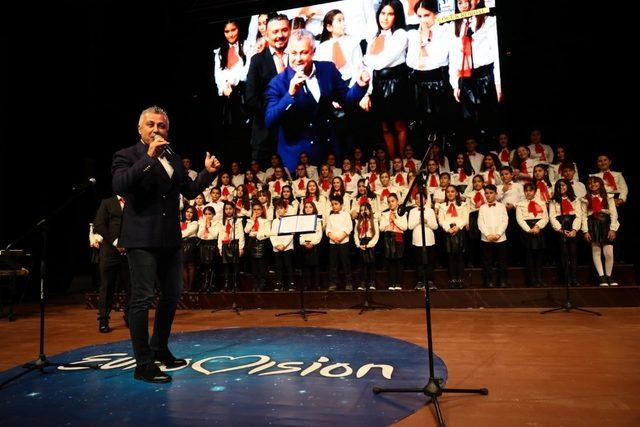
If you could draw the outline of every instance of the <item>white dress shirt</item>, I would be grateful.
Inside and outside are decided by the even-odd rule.
[[[452,202],[440,203],[437,207],[438,213],[438,222],[441,228],[446,231],[450,229],[452,224],[456,225],[460,230],[467,225],[469,220],[469,208],[467,204],[463,203],[459,206]],[[449,212],[449,205],[453,203],[455,206],[456,216],[451,215]]]
[[[271,221],[265,218],[258,217],[258,228],[256,236],[255,236],[257,240],[264,240],[268,239],[270,235],[271,225]],[[247,223],[244,229],[245,234],[249,235],[253,230],[255,223],[254,218],[247,219]]]
[[[214,78],[217,88],[219,96],[223,96],[223,91],[228,83],[235,88],[241,81],[245,81],[247,76],[250,59],[250,49],[247,48],[248,44],[244,42],[243,51],[246,61],[241,58],[238,41],[233,45],[228,45],[235,48],[238,59],[234,67],[221,69],[220,47],[214,50],[214,62],[215,66],[214,71]]]
[[[372,84],[369,85],[368,92],[370,94],[373,87],[373,71],[397,66],[406,62],[406,56],[407,40],[406,31],[401,28],[392,33],[390,30],[381,31],[380,35],[385,35],[384,48],[380,53],[376,54],[368,53],[364,55],[363,62],[367,70],[372,77]],[[369,52],[373,45],[375,38],[369,41]]]
[[[468,19],[470,23],[470,28],[474,31],[472,38],[473,66],[476,68],[493,63],[494,67],[493,71],[495,84],[501,84],[500,71],[500,66],[496,18],[492,16],[486,16],[483,26],[476,30],[477,17],[475,16]],[[458,73],[461,67],[463,57],[462,52],[462,39],[466,20],[463,20],[459,35],[456,42],[453,46],[450,59],[450,83],[454,89],[458,89]],[[455,30],[451,30],[453,31],[455,36]]]
[[[380,231],[385,232],[391,232],[400,233],[407,230],[407,218],[406,214],[401,216],[397,215],[397,212],[389,210],[380,214]],[[395,215],[395,218],[392,222],[390,218],[392,211]]]
[[[335,43],[339,44],[345,59],[345,64],[339,70],[342,76],[343,80],[352,80],[351,85],[356,82],[359,76],[363,58],[361,48],[358,40],[352,37],[346,35],[336,39],[329,39],[321,43],[317,46],[314,61],[333,61],[333,47]]]
[[[617,210],[613,196],[608,195],[607,201],[608,207],[604,209],[604,205],[600,212],[603,213],[608,214],[610,218],[610,222],[609,229],[612,231],[618,231],[620,224],[618,220],[618,215]],[[588,217],[592,215],[592,211],[589,206],[588,199],[587,197],[580,199],[580,201],[582,204],[583,213],[582,220],[582,230],[584,233],[588,232]],[[603,203],[601,198],[598,196],[594,196],[597,198]]]
[[[200,219],[199,222],[197,236],[199,238],[202,240],[213,240],[218,238],[218,227],[219,221],[212,220],[210,227],[206,227],[206,222],[204,219]]]
[[[379,240],[380,232],[379,223],[378,225],[378,220],[374,215],[374,218],[370,219],[371,222],[366,233],[360,236],[358,224],[357,220],[354,229],[354,242],[356,247],[360,248],[361,244],[361,240],[366,237],[370,239],[366,246],[368,248],[374,248]],[[375,234],[373,229],[375,225]]]
[[[362,40],[368,40],[376,35],[377,29],[376,9],[374,7],[372,0],[343,0],[325,3],[327,10],[338,9],[343,13],[345,22],[345,32],[352,37],[359,43]]]
[[[419,207],[415,207],[409,212],[407,224],[408,229],[412,230],[412,244],[415,246],[422,246],[422,237],[420,213]],[[434,210],[430,207],[426,207],[424,213],[424,219],[425,223],[424,226],[426,242],[426,246],[433,246],[435,242],[434,230],[438,229],[438,224]]]
[[[185,229],[181,229],[181,238],[197,237],[198,227],[198,221],[189,221]]]
[[[605,188],[608,194],[614,194],[619,193],[619,198],[624,201],[628,200],[627,199],[628,193],[628,189],[626,181],[621,173],[619,172],[610,171],[614,178],[615,183],[617,188],[615,189],[607,184],[607,181],[603,177],[605,172],[600,172],[592,175],[602,178],[605,184]]]
[[[326,233],[327,237],[331,233],[334,237],[343,234],[341,233],[346,233],[346,238],[341,241],[340,244],[344,244],[348,243],[350,238],[349,236],[353,229],[353,223],[351,217],[348,212],[343,210],[338,213],[330,213],[327,220]],[[331,240],[330,240],[330,244],[337,244]]]
[[[432,34],[425,40],[421,38],[420,29],[411,30],[407,32],[408,45],[406,59],[407,66],[416,70],[433,70],[442,67],[448,66],[450,49],[452,45],[455,41],[452,37],[453,33],[450,22],[444,25],[434,24],[430,30]],[[423,48],[426,52],[426,55],[420,55]]]
[[[538,162],[542,162],[551,163],[553,162],[554,154],[553,150],[550,145],[544,144],[539,144],[542,149],[542,153],[538,153],[536,150],[536,144],[530,144],[528,147],[530,151],[530,157]]]
[[[272,222],[271,228],[272,236],[271,234],[270,239],[273,249],[273,251],[277,253],[281,251],[276,250],[276,246],[281,245],[285,247],[284,251],[293,250],[293,235],[277,235],[279,229],[280,223],[280,218],[275,218]]]
[[[506,183],[498,187],[498,200],[505,205],[510,204],[514,206],[519,202],[525,199],[523,187],[521,183],[515,182],[511,182],[510,186],[505,191]]]
[[[527,232],[531,229],[526,221],[531,220],[537,220],[535,225],[541,230],[549,223],[549,217],[546,203],[533,199],[535,200],[523,200],[516,205],[516,220],[521,229]],[[529,205],[531,201],[537,204],[541,211],[538,215],[535,215],[529,211]]]
[[[223,222],[217,222],[218,238],[218,250],[221,251],[222,249],[223,243],[227,236],[226,230],[226,226],[227,222],[231,223],[232,227],[228,236],[231,241],[236,239],[239,243],[238,250],[243,250],[245,242],[244,234],[242,225],[242,221],[239,219],[234,220],[230,219],[224,219]]]
[[[317,219],[316,224],[316,230],[312,233],[301,234],[299,237],[299,242],[302,247],[307,240],[313,245],[317,245],[321,242],[322,238],[322,221],[319,219]]]
[[[499,235],[500,237],[497,242],[490,242],[492,243],[498,243],[506,241],[506,231],[509,219],[505,205],[499,202],[492,203],[487,203],[480,208],[478,218],[478,227],[481,233],[481,240],[484,242],[489,242],[487,238],[488,235]]]
[[[572,229],[577,231],[581,229],[582,224],[583,210],[581,199],[577,198],[573,202],[569,201],[571,203],[573,210],[572,212],[562,212],[561,204],[552,199],[549,205],[549,219],[553,229],[556,231],[560,231],[562,228],[562,224],[557,220],[557,216],[563,215],[569,215],[573,214],[576,216],[572,224]]]

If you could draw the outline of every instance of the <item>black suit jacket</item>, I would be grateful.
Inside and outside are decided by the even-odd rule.
[[[245,100],[246,104],[256,119],[262,123],[264,120],[264,93],[271,79],[277,75],[276,67],[270,50],[267,46],[261,53],[254,55],[251,59],[246,81]]]
[[[122,217],[122,209],[119,201],[116,195],[102,200],[98,209],[94,222],[94,231],[102,236],[104,240],[101,246],[102,250],[108,253],[117,252],[116,248],[113,246],[113,242],[120,237]],[[117,242],[120,246],[120,241]]]
[[[194,182],[190,179],[180,157],[176,154],[166,156],[174,170],[171,179],[158,159],[147,156],[147,146],[140,141],[133,146],[120,150],[114,154],[112,165],[112,186],[115,193],[124,197],[126,202],[123,214],[119,245],[125,248],[155,248],[179,246],[181,242],[179,199],[180,193],[191,200],[212,182],[214,175],[205,170],[200,172]]]

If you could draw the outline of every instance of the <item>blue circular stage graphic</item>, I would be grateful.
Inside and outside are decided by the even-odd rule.
[[[5,425],[169,425],[173,426],[216,425],[250,426],[263,425],[341,425],[384,426],[400,420],[422,407],[426,401],[424,394],[372,394],[372,387],[424,387],[429,375],[426,349],[408,342],[385,336],[352,331],[318,328],[275,327],[271,328],[236,328],[172,334],[171,349],[176,356],[191,359],[188,366],[172,372],[173,383],[159,385],[133,380],[134,361],[131,357],[131,347],[128,341],[85,347],[51,357],[52,362],[89,362],[100,366],[99,370],[64,370],[48,368],[46,373],[32,372],[0,390],[0,417]],[[446,381],[447,371],[443,360],[434,355],[435,376]],[[0,374],[0,382],[20,372],[22,368],[18,367]]]

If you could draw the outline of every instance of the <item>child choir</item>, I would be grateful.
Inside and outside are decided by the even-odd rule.
[[[483,157],[481,172],[471,167],[467,151],[456,156],[457,172],[441,172],[438,163],[432,159],[426,162],[423,204],[417,187],[411,187],[416,175],[399,156],[388,162],[378,174],[380,164],[375,157],[362,162],[359,173],[353,168],[354,160],[345,159],[340,170],[334,168],[335,176],[327,163],[317,166],[303,163],[304,152],[291,180],[281,166],[276,165],[266,182],[256,177],[265,175],[255,161],[236,187],[229,173],[222,173],[204,193],[185,203],[182,226],[186,290],[229,290],[241,270],[253,275],[253,291],[267,290],[266,271],[275,271],[275,291],[296,290],[295,269],[302,269],[304,288],[333,290],[382,289],[399,290],[405,288],[405,264],[416,269],[418,289],[435,286],[434,267],[448,267],[450,288],[464,288],[466,267],[482,267],[485,287],[508,287],[507,266],[514,260],[523,260],[528,286],[545,286],[541,269],[553,254],[568,285],[579,286],[576,271],[579,245],[588,243],[600,286],[617,286],[613,277],[614,247],[620,227],[620,216],[629,193],[622,173],[611,170],[611,158],[603,153],[595,161],[600,172],[589,175],[585,185],[576,179],[576,164],[570,160],[562,162],[551,175],[552,163],[535,160],[530,175],[523,175],[501,161],[499,148]],[[298,236],[277,234],[281,217],[300,214],[317,215],[317,226],[314,231]],[[408,212],[400,214],[399,206],[409,195]],[[326,268],[329,282],[320,286],[319,275]],[[318,181],[307,176],[310,169],[320,171]],[[538,155],[553,159],[553,154],[540,150]],[[421,212],[424,217],[424,231],[420,217]]]

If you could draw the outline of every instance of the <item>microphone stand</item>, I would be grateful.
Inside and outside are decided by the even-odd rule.
[[[570,312],[572,310],[577,310],[582,312],[599,316],[602,316],[602,314],[598,312],[581,308],[574,304],[571,300],[570,296],[569,281],[568,277],[565,278],[565,302],[561,305],[559,307],[542,311],[540,314],[546,314],[556,312],[563,310],[566,312]],[[567,277],[569,271],[573,268],[572,264],[572,260],[567,248]],[[564,233],[564,228],[562,231],[562,243],[566,249],[567,243],[567,237]]]
[[[372,390],[374,394],[387,393],[422,393],[430,399],[428,403],[432,403],[434,405],[438,426],[445,426],[445,423],[438,400],[438,397],[445,393],[467,393],[484,395],[488,395],[488,389],[484,388],[476,389],[459,389],[442,387],[442,379],[435,378],[433,352],[432,329],[430,291],[429,286],[425,286],[425,302],[429,373],[429,377],[426,385],[422,387],[410,388],[383,388],[374,386]],[[424,167],[417,174],[402,205],[398,209],[399,213],[401,207],[403,214],[409,200],[411,199],[411,191],[417,186],[419,189],[420,202],[421,208],[420,222],[422,229],[422,250],[426,251],[425,224],[425,218],[424,211],[425,201],[424,194],[427,188],[427,173]],[[423,165],[432,146],[431,143],[423,160]]]
[[[45,292],[45,283],[47,271],[47,264],[46,259],[47,255],[49,223],[83,195],[89,188],[93,189],[93,185],[81,187],[64,202],[55,209],[47,216],[36,223],[22,235],[14,241],[6,246],[7,251],[15,246],[31,235],[39,232],[41,236],[41,254],[39,278],[40,286],[40,290],[39,294],[40,304],[39,341],[39,354],[36,360],[22,365],[24,371],[0,383],[0,389],[12,382],[33,371],[37,370],[44,374],[44,369],[48,367],[85,367],[93,369],[99,369],[97,365],[55,363],[50,361],[47,357],[45,351],[45,307],[46,303]]]
[[[307,315],[314,314],[327,314],[327,311],[313,310],[308,310],[305,308],[304,301],[305,282],[303,279],[300,288],[300,310],[294,311],[289,312],[279,313],[275,315],[277,317],[293,315],[301,315],[306,322],[307,320]],[[293,236],[294,242],[299,233],[293,233]]]

